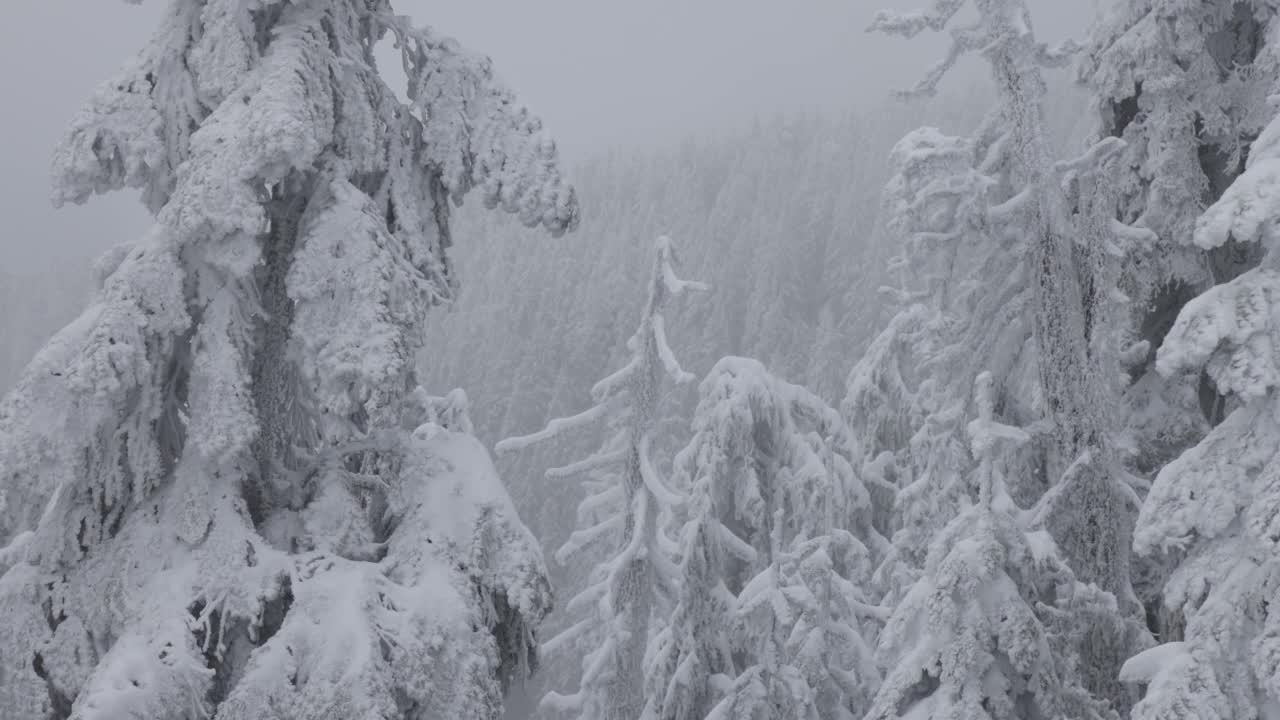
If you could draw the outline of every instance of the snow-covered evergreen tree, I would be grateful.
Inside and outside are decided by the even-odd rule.
[[[151,43],[79,113],[55,158],[55,200],[81,202],[94,192],[137,187],[158,221],[152,233],[104,260],[102,288],[90,308],[42,349],[0,408],[0,537],[5,544],[0,582],[0,707],[13,719],[222,718],[497,717],[505,685],[532,661],[533,629],[551,602],[539,549],[517,517],[482,446],[466,432],[465,413],[415,390],[415,362],[424,312],[451,294],[449,204],[476,188],[485,201],[559,234],[577,222],[576,197],[558,173],[556,151],[533,117],[495,80],[488,61],[392,13],[388,2],[175,0]],[[409,81],[407,104],[382,81],[372,58],[376,41],[393,35]]]
[[[1067,635],[1074,610],[1105,608],[1109,596],[1079,585],[1059,556],[1051,537],[1045,531],[1026,532],[1017,520],[1018,508],[1008,493],[1001,469],[1012,448],[1031,440],[1026,432],[994,420],[994,379],[988,372],[978,377],[976,418],[966,426],[978,464],[976,469],[977,501],[968,496],[961,511],[931,545],[923,573],[894,610],[879,643],[880,658],[890,669],[866,720],[957,718],[1003,720],[1112,717],[1080,684],[1073,665],[1074,651]]]
[[[689,290],[706,290],[703,284],[681,280],[674,271],[674,251],[669,237],[658,238],[648,297],[638,328],[626,345],[632,356],[625,366],[592,387],[593,407],[574,416],[555,420],[537,434],[504,440],[495,447],[499,454],[515,451],[586,425],[606,425],[608,439],[594,455],[547,472],[549,479],[587,474],[590,492],[578,507],[579,522],[585,523],[556,554],[562,564],[579,554],[594,553],[605,558],[591,569],[587,586],[568,602],[569,613],[580,619],[546,644],[548,651],[562,646],[582,656],[582,674],[578,691],[572,695],[548,694],[543,706],[585,720],[636,720],[643,706],[643,661],[655,600],[675,595],[676,568],[669,558],[671,541],[664,536],[661,523],[681,500],[660,476],[651,455],[664,374],[677,385],[693,379],[679,365],[666,339],[664,309],[669,299]]]
[[[979,142],[944,135],[932,128],[923,128],[907,135],[895,146],[892,155],[895,172],[884,191],[889,228],[902,241],[901,252],[890,264],[902,277],[902,287],[884,290],[901,308],[849,375],[843,410],[863,443],[864,475],[873,480],[889,469],[900,489],[894,501],[894,550],[879,572],[891,599],[913,581],[935,537],[957,513],[968,490],[963,486],[964,470],[971,462],[963,429],[970,409],[968,384],[963,378],[977,374],[982,361],[998,369],[998,393],[1006,414],[1026,423],[1035,412],[1036,389],[1025,382],[1028,366],[1034,373],[1034,352],[1030,352],[1029,293],[1026,269],[1026,239],[1009,228],[1006,208],[992,204],[991,190],[999,181],[988,174],[999,167],[982,161],[993,156],[991,135]]]
[[[1156,369],[1166,376],[1206,373],[1216,390],[1228,396],[1228,415],[1197,444],[1161,469],[1144,504],[1134,541],[1138,553],[1177,550],[1179,559],[1164,588],[1166,604],[1185,615],[1185,634],[1132,659],[1124,668],[1124,680],[1148,684],[1145,698],[1134,708],[1134,718],[1280,718],[1280,614],[1276,611],[1280,532],[1280,426],[1277,351],[1280,329],[1280,270],[1277,266],[1275,222],[1280,210],[1280,119],[1274,117],[1251,147],[1246,169],[1195,223],[1194,240],[1199,247],[1214,248],[1229,242],[1254,243],[1265,256],[1260,266],[1214,287],[1184,305],[1159,351]]]
[[[1079,75],[1094,95],[1097,138],[1114,137],[1125,141],[1112,188],[1113,218],[1129,227],[1129,236],[1147,235],[1139,242],[1130,242],[1118,262],[1121,290],[1132,299],[1126,316],[1118,317],[1128,375],[1117,430],[1117,446],[1132,472],[1153,479],[1161,468],[1197,442],[1226,415],[1225,398],[1206,373],[1179,373],[1166,377],[1156,370],[1157,351],[1185,303],[1214,284],[1228,282],[1259,263],[1262,248],[1244,239],[1230,236],[1205,246],[1195,238],[1196,221],[1205,208],[1217,201],[1244,169],[1252,143],[1272,114],[1266,102],[1277,73],[1275,3],[1269,0],[1186,3],[1123,0],[1096,27]],[[1153,553],[1135,568],[1135,584],[1146,606],[1153,630],[1164,639],[1180,638],[1181,618],[1161,603],[1161,588],[1177,551]]]
[[[1017,236],[1023,303],[1013,302],[1017,295],[983,294],[983,299],[999,298],[978,315],[985,331],[1005,332],[991,312],[1018,309],[1033,339],[1034,359],[1035,415],[1047,422],[1035,433],[1046,441],[1035,457],[1050,489],[1040,500],[1039,520],[1053,534],[1064,557],[1080,578],[1116,596],[1120,613],[1131,620],[1131,632],[1087,635],[1082,640],[1082,661],[1091,688],[1123,710],[1131,701],[1128,691],[1114,679],[1125,657],[1141,647],[1140,606],[1132,589],[1128,551],[1136,506],[1128,474],[1116,463],[1109,433],[1113,421],[1105,379],[1113,354],[1097,353],[1093,340],[1100,320],[1120,298],[1106,293],[1107,278],[1095,272],[1104,239],[1083,231],[1097,226],[1096,218],[1070,206],[1060,180],[1078,178],[1080,168],[1114,157],[1115,142],[1099,143],[1074,162],[1055,164],[1050,155],[1043,104],[1046,90],[1042,70],[1064,65],[1075,47],[1050,48],[1036,40],[1029,11],[1023,0],[939,0],[926,12],[878,15],[871,29],[911,37],[927,29],[940,30],[953,23],[962,8],[972,5],[977,17],[969,24],[953,28],[951,50],[910,93],[931,93],[962,54],[979,51],[990,64],[1000,102],[978,135],[983,152],[977,166],[990,180],[985,217],[994,222],[993,232]],[[992,365],[1003,406],[1011,370]],[[1084,193],[1091,191],[1093,178],[1085,178]]]
[[[679,593],[669,623],[654,637],[647,654],[646,706],[641,718],[684,720],[708,718],[859,718],[879,679],[868,647],[873,635],[866,619],[880,619],[881,609],[868,602],[870,569],[887,544],[872,525],[870,497],[844,453],[850,441],[840,415],[807,390],[775,378],[757,361],[726,356],[702,382],[691,443],[676,458],[677,471],[690,482],[689,519],[680,535]]]

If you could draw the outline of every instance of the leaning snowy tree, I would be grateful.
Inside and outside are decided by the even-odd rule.
[[[465,414],[414,389],[423,313],[451,294],[449,205],[476,188],[486,202],[560,234],[578,219],[574,192],[560,179],[555,148],[535,119],[496,81],[488,61],[425,29],[416,29],[379,0],[174,0],[151,44],[90,99],[55,156],[55,200],[81,202],[93,193],[136,187],[158,222],[145,238],[106,257],[96,302],[41,351],[0,408],[0,569],[0,707],[15,720],[154,718],[494,718],[500,714],[504,687],[532,661],[534,626],[549,609],[549,588],[536,542],[521,525],[482,446],[466,432]],[[373,46],[390,33],[409,80],[406,103],[378,75]]]
[[[678,594],[668,625],[655,635],[646,654],[646,720],[702,720],[706,718],[859,718],[880,679],[869,650],[875,630],[867,620],[881,620],[882,610],[870,602],[866,588],[874,561],[885,552],[887,541],[873,528],[870,497],[845,454],[850,442],[839,414],[804,388],[779,380],[754,359],[723,357],[700,385],[700,400],[692,425],[694,437],[675,459],[677,475],[689,484],[689,517],[679,540]]]
[[[1082,664],[1087,670],[1089,687],[1124,710],[1133,700],[1128,691],[1115,680],[1123,660],[1145,642],[1139,604],[1131,586],[1129,548],[1137,505],[1129,474],[1116,462],[1109,434],[1112,422],[1102,377],[1113,370],[1109,355],[1094,352],[1095,322],[1106,304],[1105,281],[1093,272],[1102,241],[1089,243],[1081,228],[1094,226],[1096,218],[1079,217],[1069,206],[1059,173],[1115,155],[1114,143],[1099,144],[1078,160],[1055,167],[1045,134],[1043,69],[1064,66],[1075,48],[1071,43],[1055,49],[1037,41],[1025,0],[935,0],[931,10],[905,14],[880,13],[870,29],[911,37],[927,29],[943,30],[965,6],[972,5],[977,15],[971,24],[952,28],[950,52],[908,95],[931,94],[961,55],[976,51],[990,63],[1000,103],[987,122],[986,131],[996,137],[984,161],[997,183],[990,192],[1006,217],[1006,229],[1024,235],[1030,323],[1035,341],[1037,377],[1044,419],[1052,424],[1051,444],[1041,456],[1051,488],[1042,500],[1039,516],[1054,536],[1064,557],[1082,581],[1092,583],[1115,596],[1131,631],[1120,634],[1093,632],[1081,640]]]
[[[663,312],[668,300],[688,290],[706,290],[703,284],[679,279],[674,270],[675,255],[669,238],[663,236],[656,241],[656,257],[640,325],[626,344],[632,358],[620,369],[591,388],[596,405],[575,416],[553,420],[537,434],[504,440],[494,448],[499,454],[515,451],[580,427],[602,422],[610,432],[600,451],[572,464],[547,471],[547,477],[558,478],[587,475],[590,493],[578,506],[578,517],[586,526],[574,533],[556,555],[562,563],[575,555],[598,552],[606,558],[592,569],[587,586],[567,603],[569,612],[580,619],[545,645],[548,652],[559,646],[579,651],[583,659],[579,690],[571,695],[549,693],[542,706],[586,720],[635,720],[643,706],[643,659],[656,599],[675,595],[676,568],[668,558],[671,543],[659,525],[681,499],[663,481],[650,455],[663,387],[663,373],[677,385],[693,379],[678,363],[667,342]]]

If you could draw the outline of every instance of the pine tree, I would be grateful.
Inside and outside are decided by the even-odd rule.
[[[695,436],[675,460],[679,474],[690,482],[689,518],[680,537],[679,591],[669,624],[654,637],[646,657],[646,705],[642,719],[697,720],[704,718],[859,717],[879,679],[868,649],[873,634],[864,620],[881,618],[882,610],[868,602],[866,587],[872,565],[887,543],[872,527],[870,497],[843,452],[850,441],[840,415],[807,390],[775,378],[757,361],[726,356],[700,384],[700,401],[692,425]]]
[[[607,439],[598,453],[546,473],[550,479],[586,474],[591,492],[578,506],[579,521],[588,525],[575,532],[556,555],[560,562],[593,550],[607,558],[592,568],[587,587],[568,602],[568,610],[580,620],[547,643],[548,650],[564,645],[582,653],[582,673],[578,691],[570,696],[550,692],[542,705],[587,720],[635,720],[643,705],[643,661],[651,615],[658,599],[674,595],[675,569],[669,560],[660,524],[681,500],[659,475],[651,455],[664,374],[677,385],[693,378],[680,367],[667,342],[663,311],[669,299],[689,290],[706,290],[706,285],[679,279],[674,270],[675,255],[670,239],[664,236],[656,241],[656,256],[639,327],[626,345],[632,356],[623,368],[600,381],[591,390],[596,405],[572,417],[553,420],[537,434],[504,440],[495,447],[500,454],[519,450],[585,425],[602,424],[608,428]]]
[[[7,542],[0,581],[0,706],[15,719],[221,718],[498,717],[504,688],[533,661],[533,628],[549,608],[549,589],[538,547],[518,519],[482,446],[467,433],[463,415],[416,391],[415,364],[424,312],[451,294],[449,205],[476,188],[485,202],[559,234],[575,225],[578,205],[537,122],[494,78],[488,61],[392,13],[388,3],[339,0],[245,3],[234,0],[175,0],[153,41],[79,112],[55,158],[55,200],[81,202],[95,192],[137,187],[158,222],[146,237],[106,261],[103,286],[90,308],[41,350],[0,408],[0,538]],[[409,81],[407,104],[381,80],[372,56],[376,41],[393,35]]]

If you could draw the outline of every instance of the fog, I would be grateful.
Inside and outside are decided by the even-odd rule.
[[[1133,496],[1160,454],[1209,427],[1205,388],[1157,378],[1153,351],[1114,353],[1115,338],[1157,348],[1195,282],[1143,275],[1193,267],[1189,240],[1157,264],[1149,230],[1099,235],[1118,221],[1109,191],[1165,171],[1127,158],[1052,183],[1042,159],[1074,156],[1089,133],[1109,134],[1061,69],[1035,117],[1009,92],[998,114],[980,52],[961,58],[933,100],[893,105],[890,91],[913,85],[945,56],[954,29],[909,40],[865,32],[879,9],[902,11],[949,0],[388,0],[397,11],[492,58],[497,73],[550,129],[580,203],[579,232],[561,235],[574,205],[535,135],[464,127],[500,148],[503,165],[448,223],[458,294],[428,312],[424,288],[447,294],[398,193],[433,181],[417,147],[408,162],[351,167],[362,136],[394,148],[395,117],[342,111],[330,145],[291,161],[317,168],[291,202],[272,203],[272,251],[254,278],[226,256],[138,250],[85,313],[91,258],[144,235],[151,220],[131,190],[56,209],[50,201],[49,158],[81,105],[148,41],[170,0],[15,0],[0,31],[0,214],[0,390],[15,387],[0,415],[0,461],[48,457],[49,483],[35,459],[8,473],[43,519],[22,543],[60,542],[83,553],[47,594],[89,605],[171,572],[100,561],[88,542],[142,557],[150,515],[193,579],[224,557],[335,557],[354,580],[293,586],[286,564],[271,598],[256,584],[258,616],[242,619],[201,584],[198,607],[175,589],[153,603],[198,620],[210,691],[196,701],[228,706],[284,678],[318,708],[326,691],[316,663],[336,668],[369,617],[384,661],[395,644],[475,682],[492,652],[455,648],[487,622],[505,662],[526,656],[532,611],[550,613],[537,630],[546,652],[538,674],[508,689],[505,720],[529,720],[539,699],[638,659],[640,643],[599,664],[597,630],[645,642],[645,669],[691,668],[746,696],[827,663],[844,717],[881,682],[934,705],[932,671],[863,658],[891,614],[892,633],[929,629],[903,662],[921,663],[998,627],[999,653],[967,686],[1022,693],[1009,707],[1030,708],[1027,676],[1054,692],[1081,668],[1075,638],[1106,645],[1116,627],[1129,634],[1096,663],[1109,702],[1131,703],[1119,662],[1168,628],[1130,633],[1144,617],[1184,630],[1160,598],[1166,560],[1128,568],[1134,506],[1060,488],[1093,480],[1094,458],[1145,469],[1101,478]],[[737,655],[761,662],[736,677],[659,654],[730,621]],[[1102,0],[1024,0],[1045,43],[1083,37]],[[236,182],[193,184],[197,221],[236,207]],[[982,572],[977,602],[929,576],[920,564]],[[324,125],[301,126],[268,94],[261,132],[324,132]],[[35,695],[69,707],[72,698],[34,653]],[[80,566],[131,569],[105,591],[80,591]],[[25,551],[0,508],[0,580]],[[455,637],[396,595],[356,585],[383,579],[461,630]],[[295,670],[243,682],[283,653],[247,650],[276,636]],[[82,497],[93,497],[100,518],[48,531]],[[603,598],[580,647],[552,640]],[[359,56],[369,38],[330,32],[331,59]],[[112,628],[110,653],[92,653],[96,674],[135,650]],[[375,49],[378,68],[394,86],[404,78],[389,39]],[[21,620],[45,633],[63,622],[33,603]],[[322,627],[324,640],[294,656],[295,627]],[[1240,53],[1264,33],[1231,14]],[[1045,517],[1086,538],[1060,551]],[[72,625],[43,647],[80,654]],[[499,184],[504,204],[533,227],[483,207]],[[226,171],[225,154],[216,166],[185,160],[194,178]],[[1160,288],[1159,303],[1126,299],[1130,286]],[[803,648],[779,652],[777,641],[807,626]],[[394,687],[395,702],[452,715]],[[454,105],[426,103],[423,114],[446,124]],[[1226,144],[1190,137],[1216,164]],[[340,683],[369,683],[376,673],[341,672]],[[400,644],[396,636],[429,632],[430,645]],[[893,698],[879,704],[915,718],[919,710]],[[1077,594],[1076,578],[1115,581]],[[1102,248],[1131,259],[1093,265]],[[323,620],[349,610],[351,632]],[[667,682],[646,681],[646,698],[661,697]],[[969,604],[913,604],[936,594]],[[1200,174],[1178,196],[1197,198]],[[946,665],[940,689],[962,677]],[[679,541],[659,541],[687,519]],[[666,628],[646,616],[671,610]],[[379,655],[355,652],[353,668]],[[1039,603],[1050,586],[1061,604]]]
[[[944,51],[944,36],[906,41],[863,32],[877,8],[911,8],[920,0],[652,0],[644,3],[588,0],[399,0],[394,7],[492,57],[500,74],[551,127],[570,166],[592,152],[609,146],[661,144],[682,136],[736,127],[758,116],[803,109],[843,108],[880,97],[894,87],[910,83]],[[130,193],[95,199],[83,207],[52,208],[48,198],[48,156],[79,104],[148,38],[165,4],[74,0],[18,0],[7,8],[7,21],[0,29],[0,93],[5,107],[0,152],[0,212],[6,220],[1,237],[9,273],[61,263],[83,264],[85,256],[138,235],[148,221]],[[1080,9],[1098,0],[1037,0],[1032,2],[1040,35],[1050,42],[1083,33],[1089,15]],[[978,77],[975,63],[969,62],[949,82]]]

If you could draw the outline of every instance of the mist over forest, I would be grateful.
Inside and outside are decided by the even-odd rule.
[[[1273,0],[932,0],[658,3],[613,8],[583,0],[537,3],[394,0],[178,0],[80,5],[57,0],[25,7],[0,36],[0,86],[13,101],[4,136],[5,259],[0,273],[0,718],[7,720],[340,720],[1280,720],[1280,273],[1273,252],[1280,220],[1280,4]],[[29,29],[60,22],[76,18],[56,45]]]

